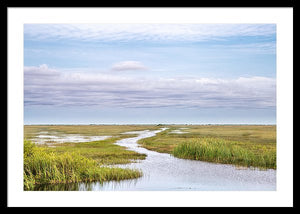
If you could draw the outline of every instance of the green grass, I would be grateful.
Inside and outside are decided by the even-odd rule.
[[[27,140],[28,139],[35,137],[39,132],[44,132],[55,133],[55,135],[66,134],[79,134],[85,136],[117,136],[121,134],[122,133],[130,131],[137,131],[149,129],[150,130],[154,130],[158,129],[156,126],[152,125],[24,125],[24,136]]]
[[[145,159],[146,155],[138,153],[133,151],[127,150],[123,147],[113,144],[118,140],[123,138],[132,137],[132,135],[124,135],[121,137],[115,137],[100,141],[87,142],[81,143],[67,143],[55,144],[56,148],[48,147],[47,150],[53,152],[58,153],[73,152],[77,152],[86,157],[95,160],[98,164],[103,165],[125,164],[133,162],[133,161]]]
[[[29,140],[24,140],[24,190],[32,190],[36,184],[46,184],[69,183],[80,182],[118,180],[136,178],[141,176],[141,171],[111,167],[116,164],[126,164],[140,159],[144,159],[146,155],[127,150],[123,147],[113,144],[118,140],[129,137],[136,136],[120,134],[128,131],[151,130],[156,130],[161,127],[153,125],[34,125],[30,126],[24,125],[24,137]],[[276,169],[276,126],[240,125],[164,125],[164,127],[169,127],[169,129],[159,133],[153,137],[143,139],[138,142],[145,148],[159,152],[168,153],[180,158],[208,161],[212,162],[233,164],[241,166],[250,166]],[[113,136],[105,140],[80,143],[72,143],[52,144],[56,147],[48,147],[44,145],[34,145],[29,141],[40,133],[38,132],[46,132],[51,135],[78,134],[88,136]],[[181,134],[172,133],[170,132],[180,128],[189,128],[181,130],[188,133]]]
[[[104,181],[130,179],[140,177],[143,173],[137,170],[125,169],[114,167],[100,166],[95,160],[86,157],[77,152],[52,152],[45,148],[38,147],[29,141],[24,140],[24,170],[23,174],[24,178],[24,190],[33,190],[36,184],[49,184],[66,183],[83,182],[98,181],[102,182]]]
[[[123,147],[113,144],[118,140],[129,137],[133,137],[137,135],[121,134],[128,131],[136,131],[148,129],[156,131],[157,127],[150,125],[24,125],[24,190],[33,190],[36,184],[50,184],[82,182],[97,181],[104,182],[102,181],[129,179],[140,177],[142,175],[141,171],[114,167],[112,166],[116,164],[126,164],[141,159],[145,159],[146,155],[127,150]],[[44,132],[50,135],[54,135],[58,136],[68,134],[77,134],[85,136],[113,136],[105,140],[79,143],[58,143],[52,142],[54,147],[49,147],[45,145],[35,145],[29,141],[37,136],[40,132]]]
[[[174,148],[173,153],[174,157],[212,162],[230,164],[241,166],[265,168],[269,168],[276,169],[276,150],[272,150],[261,153],[262,152],[255,152],[244,147],[240,146],[238,142],[223,140],[224,139],[207,138],[203,138],[195,141],[186,142],[178,145]]]
[[[45,147],[48,151],[56,153],[73,152],[78,152],[85,157],[90,158],[94,160],[98,163],[102,165],[125,164],[140,159],[145,159],[146,155],[142,154],[132,151],[126,150],[126,148],[113,144],[118,140],[129,137],[133,137],[137,135],[121,134],[129,131],[136,131],[149,129],[150,130],[155,130],[158,128],[153,125],[24,125],[24,135],[25,139],[31,140],[35,137],[41,132],[45,132],[51,135],[58,136],[68,134],[78,134],[84,136],[113,136],[105,140],[99,141],[88,142],[80,143],[71,143],[73,142],[57,144],[53,142],[48,141],[47,143],[53,143],[53,148],[43,145],[39,145]]]
[[[245,166],[251,166],[263,168],[269,168],[276,169],[276,126],[272,125],[171,125],[168,130],[159,133],[155,136],[150,138],[142,139],[138,142],[142,146],[150,150],[171,154],[180,158],[192,159]],[[189,128],[181,130],[188,133],[181,134],[171,133],[173,130],[177,130],[180,128]],[[229,152],[234,157],[229,158]],[[205,144],[205,147],[202,142],[211,142]],[[211,149],[211,152],[206,152]]]

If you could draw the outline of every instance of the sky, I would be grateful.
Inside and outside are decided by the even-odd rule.
[[[197,124],[276,124],[276,24],[271,24],[24,24],[24,124],[158,124],[162,123]]]

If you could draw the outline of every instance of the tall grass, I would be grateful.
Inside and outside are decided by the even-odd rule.
[[[257,153],[254,152],[249,149],[238,146],[237,142],[220,139],[212,138],[202,138],[194,141],[186,142],[180,144],[174,148],[173,153],[175,157],[213,162],[229,164],[233,164],[241,166],[250,166],[262,168],[269,168],[276,169],[276,150],[267,150],[263,152]]]
[[[32,190],[36,184],[70,183],[79,182],[100,181],[100,182],[112,180],[119,180],[136,178],[142,175],[141,171],[136,170],[108,167],[99,166],[96,161],[85,157],[76,152],[70,153],[67,152],[63,153],[48,152],[45,148],[36,147],[32,142],[24,140],[24,170],[23,174],[24,178],[24,190]]]

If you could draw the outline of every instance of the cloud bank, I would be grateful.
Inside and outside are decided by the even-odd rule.
[[[55,69],[50,68],[46,65],[42,65],[37,67],[24,67],[24,106],[63,106],[67,107],[82,106],[86,107],[90,106],[116,108],[159,108],[163,107],[186,108],[200,108],[221,107],[244,108],[272,108],[276,106],[276,80],[272,78],[260,77],[242,77],[235,79],[197,78],[143,78],[120,76],[100,73],[70,72],[65,72]]]

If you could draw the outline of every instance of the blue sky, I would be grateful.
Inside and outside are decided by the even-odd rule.
[[[276,25],[272,24],[24,24],[24,124],[34,124],[63,123],[72,124],[107,123],[182,123],[186,124],[229,123],[276,124]]]

